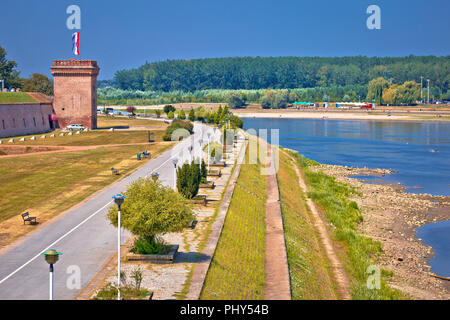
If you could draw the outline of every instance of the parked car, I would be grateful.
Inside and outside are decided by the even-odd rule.
[[[70,125],[69,125],[65,128],[68,130],[84,130],[87,128],[80,124],[72,124]]]

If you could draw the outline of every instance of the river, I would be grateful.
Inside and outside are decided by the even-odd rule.
[[[398,182],[406,187],[406,192],[450,196],[450,122],[441,122],[353,120],[305,119],[280,119],[244,118],[244,129],[279,129],[279,144],[284,147],[296,150],[306,157],[321,163],[347,166],[391,169],[398,172],[384,177],[382,182]],[[432,246],[435,252],[435,257],[429,261],[433,271],[444,276],[450,276],[450,245],[448,236],[450,232],[450,224],[445,221],[423,226],[418,231],[425,244]]]

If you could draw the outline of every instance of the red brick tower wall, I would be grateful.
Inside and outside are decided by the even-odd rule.
[[[81,124],[91,129],[97,129],[97,77],[100,69],[96,61],[90,60],[79,60],[72,59],[68,60],[54,60],[51,70],[54,80],[54,94],[53,105],[58,121],[59,126],[63,128],[71,124]]]

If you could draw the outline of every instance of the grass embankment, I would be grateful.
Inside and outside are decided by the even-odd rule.
[[[242,164],[237,183],[260,197],[256,197],[238,186],[235,187],[229,208],[218,244],[204,283],[200,298],[217,300],[229,299],[233,300],[250,299],[264,299],[265,275],[265,220],[266,176],[260,174],[261,164]],[[246,151],[248,156],[248,148]]]
[[[123,144],[144,143],[148,142],[148,135],[147,131],[140,130],[138,131],[116,131],[112,132],[108,131],[99,131],[95,130],[81,133],[82,134],[74,134],[70,136],[65,132],[63,137],[58,135],[62,132],[58,130],[53,132],[45,134],[48,137],[45,139],[41,139],[42,134],[21,136],[14,137],[15,142],[13,143],[8,142],[9,138],[2,139],[3,141],[3,145],[37,145],[60,146],[91,146],[100,145]],[[150,137],[157,142],[162,140],[162,135],[164,134],[164,130],[150,130],[154,134]],[[18,140],[23,137],[27,140],[21,142]],[[36,136],[36,140],[30,140],[31,136]],[[50,138],[50,134],[55,134],[55,138]]]
[[[117,180],[127,175],[148,160],[136,161],[136,154],[144,149],[152,153],[152,158],[171,147],[172,143],[162,145],[158,144],[131,146],[107,147],[89,150],[56,153],[50,154],[32,155],[24,157],[0,158],[0,192],[2,196],[0,203],[0,223],[1,231],[0,246],[7,243],[30,230],[29,228],[22,226],[20,214],[28,210],[32,216],[37,216],[41,223],[53,217],[83,200],[90,195]],[[120,170],[120,176],[111,174],[111,166]],[[6,220],[17,215],[17,219]]]
[[[312,218],[306,203],[305,195],[300,187],[296,173],[291,160],[285,152],[281,151],[279,154],[279,169],[277,174],[280,196],[287,255],[288,259],[291,288],[291,295],[293,300],[314,299],[320,300],[329,299],[338,299],[337,295],[335,291],[335,285],[331,274],[329,262],[323,249],[317,231],[312,223]]]
[[[332,238],[343,247],[338,252],[345,268],[352,281],[352,286],[351,290],[352,299],[372,299],[376,300],[395,299],[403,298],[400,292],[388,286],[385,279],[393,274],[381,270],[381,289],[367,289],[367,281],[369,274],[365,272],[370,265],[375,265],[377,256],[383,251],[380,243],[362,235],[358,231],[358,224],[364,220],[360,210],[356,202],[349,200],[352,196],[358,193],[354,188],[345,184],[339,182],[334,178],[312,169],[317,163],[307,159],[294,152],[287,152],[296,159],[297,163],[301,168],[305,179],[309,189],[308,195],[316,204],[324,214],[329,223],[333,224]]]
[[[0,92],[0,104],[15,103],[22,103],[35,102],[37,101],[27,94],[23,92]]]
[[[97,119],[97,125],[98,129],[105,129],[114,127],[117,128],[140,127],[147,127],[152,128],[159,127],[164,128],[168,126],[164,121],[153,120],[149,119],[141,119],[137,118],[134,119],[126,117],[119,117],[107,116],[99,115]]]

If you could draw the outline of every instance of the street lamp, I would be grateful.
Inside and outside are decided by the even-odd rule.
[[[203,154],[202,145],[203,141],[201,137],[198,141],[200,146],[200,161],[199,159],[200,171],[202,167],[202,152]]]
[[[174,166],[174,186],[173,186],[175,191],[176,191],[176,187],[177,183],[176,185],[177,175],[177,167],[178,159],[176,158],[172,158],[172,162]]]
[[[153,173],[152,171],[151,177],[153,181],[157,181],[159,177],[159,173],[155,171]]]
[[[191,145],[189,146],[188,147],[190,157],[190,161],[191,163],[194,159],[192,152],[193,148],[193,146]]]
[[[62,253],[57,251],[53,249],[50,249],[46,251],[41,254],[45,256],[45,260],[49,265],[49,300],[53,300],[53,274],[54,270],[53,265],[54,264],[58,261],[59,257]]]
[[[121,246],[121,206],[123,203],[126,197],[124,195],[120,194],[116,194],[116,195],[112,197],[114,201],[118,206],[118,266],[117,270],[118,274],[118,282],[117,287],[118,293],[117,300],[120,300],[120,291],[121,275],[120,277],[121,270],[120,266]]]
[[[207,151],[208,152],[207,159],[207,163],[208,167],[207,168],[209,173],[210,167],[210,142],[211,132],[207,132],[208,141],[208,145],[206,146],[208,146]]]

